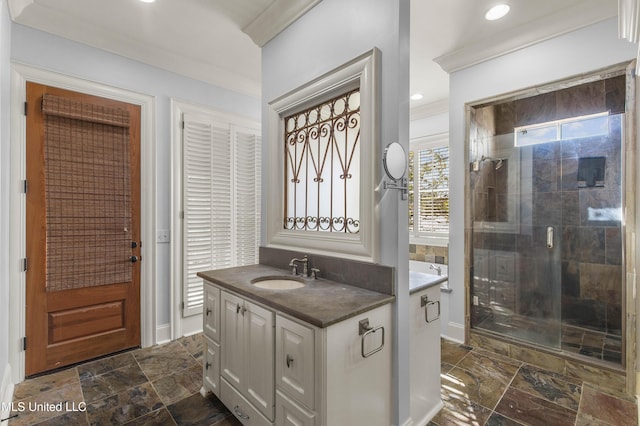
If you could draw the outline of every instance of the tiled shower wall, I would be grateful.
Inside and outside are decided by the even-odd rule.
[[[471,175],[472,217],[474,221],[505,222],[510,203],[519,203],[519,230],[515,232],[473,232],[473,249],[514,254],[516,272],[513,293],[515,298],[508,307],[519,314],[534,316],[537,310],[541,316],[557,309],[560,302],[563,322],[620,336],[622,328],[622,233],[620,220],[590,220],[587,209],[620,208],[621,186],[621,130],[624,120],[618,114],[625,111],[625,75],[605,79],[527,98],[475,108],[471,128],[471,144],[476,139],[500,141],[499,135],[513,134],[514,127],[607,111],[611,113],[609,135],[557,142],[520,148],[521,167],[519,194],[507,193],[507,185],[500,182],[506,177],[507,166],[495,170],[495,163],[482,163]],[[584,157],[606,157],[605,187],[577,188],[578,159]],[[546,244],[546,228],[552,225],[559,234],[554,237],[561,245],[560,259],[550,259]],[[551,277],[561,274],[560,300],[548,300]],[[470,146],[470,160],[480,160],[480,155]],[[472,294],[490,294],[479,288],[472,288]],[[483,147],[489,155],[493,147]]]
[[[409,259],[416,261],[434,263],[448,265],[448,247],[433,246],[418,244],[409,244]]]

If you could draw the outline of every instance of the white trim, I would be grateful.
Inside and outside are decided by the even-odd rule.
[[[242,29],[258,46],[262,47],[300,17],[317,4],[321,0],[275,0],[252,21]]]
[[[446,339],[457,343],[464,344],[465,340],[465,332],[464,325],[457,323],[452,322],[448,322],[446,326],[446,332],[441,336]]]
[[[309,83],[268,103],[268,138],[263,143],[263,164],[268,164],[264,189],[265,198],[271,202],[267,203],[264,222],[266,230],[265,245],[270,247],[303,250],[310,253],[329,253],[342,257],[360,260],[377,262],[379,258],[379,248],[377,242],[379,230],[379,219],[376,205],[379,194],[376,185],[380,177],[380,168],[376,161],[376,154],[379,148],[378,73],[379,51],[375,48],[366,53]],[[343,234],[283,230],[282,207],[284,203],[283,185],[284,167],[284,158],[282,154],[283,116],[294,112],[321,101],[341,90],[360,85],[361,103],[361,140],[367,142],[361,144],[360,167],[362,175],[360,181],[360,232],[356,234]]]
[[[418,105],[411,107],[410,112],[410,121],[414,121],[431,117],[441,114],[448,113],[449,109],[449,99],[445,98],[429,103]]]
[[[617,16],[616,2],[603,2],[599,0],[580,1],[570,7],[562,9],[552,15],[533,20],[481,40],[435,58],[434,61],[445,71],[449,74],[544,41],[608,19]]]
[[[171,324],[166,324],[162,325],[158,325],[156,329],[156,344],[162,344],[167,343],[171,341]]]
[[[11,365],[6,365],[0,388],[0,404],[2,408],[0,411],[0,419],[7,419],[10,415],[11,409],[11,405],[13,398],[14,389],[14,385],[11,379]]]
[[[143,242],[140,285],[141,311],[141,347],[147,347],[155,344],[156,316],[156,255],[155,232],[156,217],[155,100],[153,96],[134,92],[13,62],[11,66],[11,130],[10,231],[10,288],[10,314],[9,359],[13,369],[13,382],[18,383],[24,380],[25,368],[24,352],[21,348],[20,342],[25,334],[25,273],[19,269],[20,259],[24,257],[25,249],[25,198],[20,191],[20,183],[25,177],[25,167],[26,121],[23,112],[23,105],[26,99],[26,82],[30,81],[139,105],[141,109],[141,237]]]
[[[428,425],[430,422],[438,413],[444,406],[443,401],[440,399],[437,404],[428,411],[423,418],[419,419],[420,420],[415,423],[418,425]]]
[[[202,331],[202,316],[183,317],[181,308],[183,275],[182,267],[183,247],[182,174],[182,118],[185,113],[195,116],[203,116],[210,120],[227,123],[246,128],[259,129],[260,123],[247,117],[229,113],[210,107],[182,100],[170,98],[171,112],[171,213],[170,234],[172,238],[171,250],[170,299],[170,340],[174,340],[180,337]]]

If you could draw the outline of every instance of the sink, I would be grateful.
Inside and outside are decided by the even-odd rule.
[[[306,285],[302,279],[294,277],[286,276],[267,276],[254,279],[250,282],[256,287],[265,289],[276,290],[291,290],[303,287]]]

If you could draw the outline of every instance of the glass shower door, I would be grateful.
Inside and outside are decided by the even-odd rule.
[[[472,327],[550,348],[561,348],[562,207],[563,201],[561,186],[560,143],[556,142],[527,146],[517,146],[513,133],[476,140],[476,148],[480,152],[479,159],[472,163],[470,176],[473,199],[473,221],[472,246],[473,266],[471,284],[472,304],[471,317]]]

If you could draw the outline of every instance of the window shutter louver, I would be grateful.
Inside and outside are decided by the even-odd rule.
[[[257,130],[239,130],[230,123],[217,122],[212,119],[184,114],[183,147],[183,208],[184,212],[183,229],[183,317],[202,313],[203,296],[203,280],[196,274],[201,271],[257,263],[260,222],[260,140]]]

